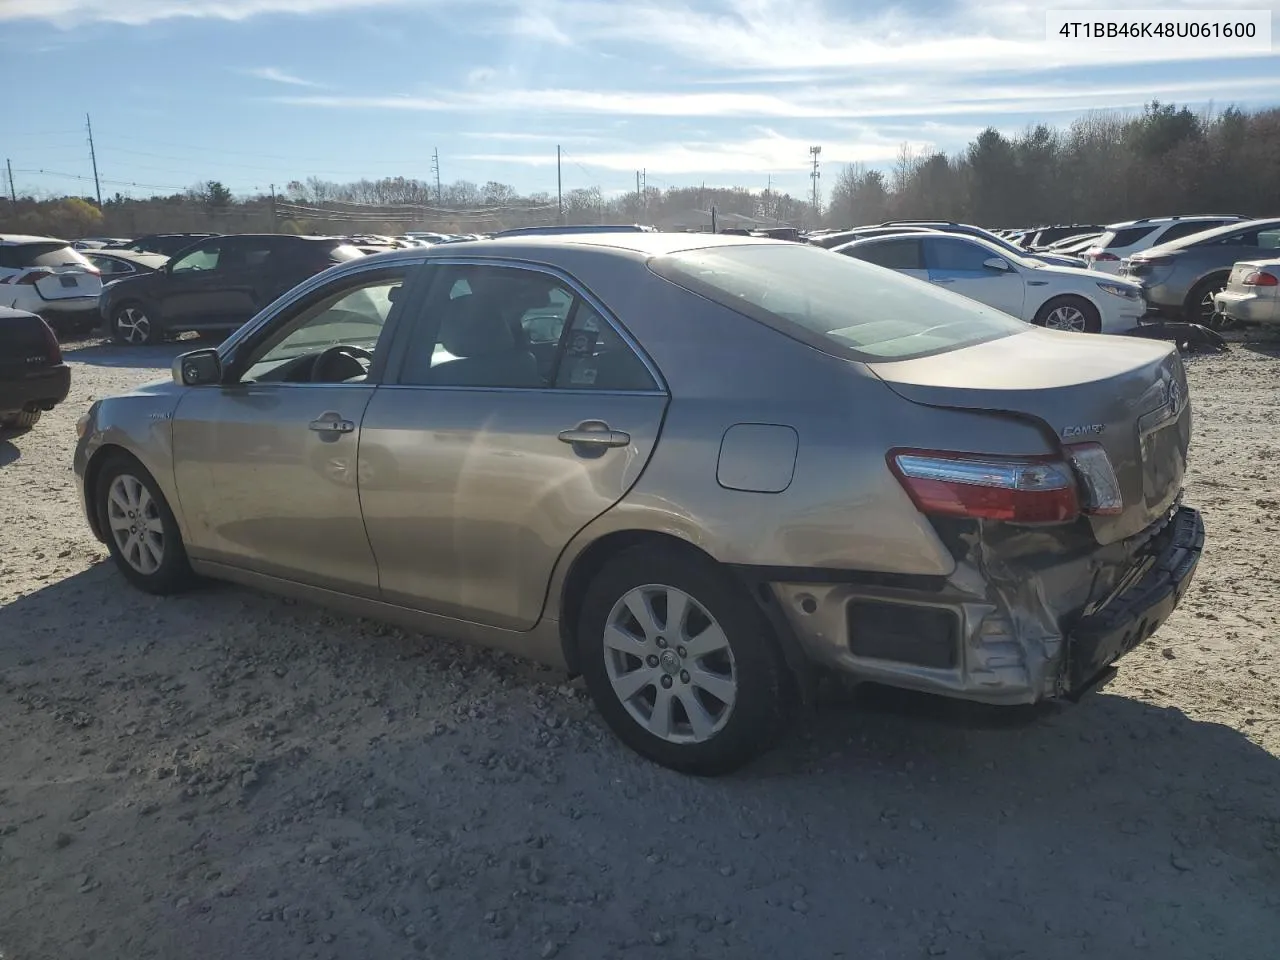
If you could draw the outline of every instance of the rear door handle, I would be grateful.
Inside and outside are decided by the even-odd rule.
[[[337,412],[327,412],[309,423],[309,430],[326,433],[352,433],[355,428],[354,422],[344,419]]]
[[[953,283],[955,278],[935,278],[931,282],[940,284]]]
[[[628,433],[611,429],[606,422],[598,420],[589,420],[581,423],[575,428],[561,431],[558,435],[559,441],[573,445],[585,445],[607,447],[622,447],[630,444],[631,438]]]

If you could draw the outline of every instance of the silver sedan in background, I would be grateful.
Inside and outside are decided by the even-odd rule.
[[[398,251],[342,264],[302,283],[221,344],[178,357],[170,380],[96,402],[81,421],[75,460],[89,523],[129,581],[156,594],[182,590],[198,575],[232,580],[526,655],[581,674],[608,725],[639,754],[682,771],[719,774],[763,751],[820,670],[988,703],[1019,704],[1079,695],[1108,677],[1112,663],[1158,629],[1187,588],[1204,542],[1200,515],[1180,501],[1192,420],[1182,363],[1168,344],[1038,330],[1002,312],[871,264],[791,242],[681,234],[620,233],[498,239]]]

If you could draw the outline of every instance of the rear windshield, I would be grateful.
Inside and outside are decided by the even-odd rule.
[[[832,355],[861,360],[908,359],[965,347],[1028,330],[1024,322],[961,296],[880,267],[811,246],[778,243],[704,248],[653,258],[648,265],[656,275]]]
[[[21,244],[0,248],[0,265],[12,268],[78,266],[91,268],[91,264],[80,253],[63,242],[50,242]]]

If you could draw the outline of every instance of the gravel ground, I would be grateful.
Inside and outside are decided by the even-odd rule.
[[[1057,958],[1061,957],[1274,958],[1280,938],[1280,666],[1276,651],[1280,569],[1280,342],[1188,359],[1198,420],[1188,499],[1205,510],[1209,546],[1188,599],[1157,637],[1127,659],[1115,684],[1075,706],[1000,713],[883,691],[831,692],[779,750],[737,776],[710,782],[682,777],[632,757],[608,735],[577,685],[523,662],[218,584],[178,599],[155,599],[128,588],[84,526],[70,464],[75,420],[90,400],[164,374],[176,347],[147,350],[72,343],[73,395],[28,435],[0,441],[0,959],[56,958],[636,958]]]

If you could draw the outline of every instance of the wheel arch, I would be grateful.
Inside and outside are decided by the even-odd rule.
[[[92,454],[85,467],[83,483],[87,519],[96,538],[101,542],[106,543],[106,528],[101,512],[101,506],[96,495],[103,469],[113,460],[117,459],[132,462],[145,472],[159,485],[154,473],[134,454],[124,446],[108,442],[103,444]]]
[[[1082,301],[1090,307],[1096,315],[1100,331],[1103,323],[1103,311],[1099,301],[1094,298],[1092,294],[1077,290],[1067,290],[1054,293],[1044,299],[1032,314],[1032,325],[1041,326],[1041,319],[1055,304],[1071,300]]]
[[[1203,286],[1212,281],[1218,280],[1229,281],[1233,266],[1227,267],[1216,267],[1201,274],[1192,282],[1188,286],[1183,302],[1184,308],[1191,307],[1196,293]]]
[[[768,585],[743,576],[739,568],[722,562],[698,545],[673,533],[642,529],[624,529],[609,532],[592,541],[571,560],[559,590],[558,625],[562,654],[571,676],[579,675],[581,666],[576,641],[577,624],[589,585],[593,577],[609,560],[623,552],[641,546],[663,547],[681,552],[717,567],[751,600],[767,622],[787,668],[786,672],[794,683],[793,691],[806,702],[810,700],[814,682],[814,670]]]

